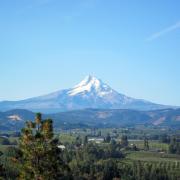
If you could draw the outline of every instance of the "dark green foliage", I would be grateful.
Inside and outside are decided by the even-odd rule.
[[[160,136],[159,137],[160,142],[165,143],[170,143],[170,138],[167,134],[163,134]]]
[[[123,135],[121,138],[121,144],[123,147],[127,147],[128,145],[128,139],[126,135]]]
[[[111,137],[109,133],[108,133],[104,140],[104,142],[109,143],[111,141]]]
[[[3,166],[3,164],[1,164],[2,159],[1,159],[0,160],[1,160],[0,163],[0,179],[3,179],[5,176],[5,170]],[[0,159],[2,155],[4,154],[0,151]]]
[[[131,175],[131,178],[128,179],[147,180],[169,180],[171,179],[169,175],[168,177],[167,171],[163,168],[159,167],[155,167],[153,164],[149,163],[143,163],[139,161],[135,162],[134,162],[132,166],[129,170],[130,170],[129,175]]]
[[[159,155],[162,161],[153,160],[148,155],[149,147],[149,143],[147,138],[144,139],[144,148],[147,152],[143,151],[143,139],[142,142],[142,148],[137,148],[134,142],[129,146],[128,139],[132,129],[123,129],[119,135],[120,129],[106,130],[106,132],[101,128],[102,132],[93,130],[94,131],[83,130],[81,133],[71,132],[69,136],[71,140],[63,143],[58,141],[59,133],[54,134],[53,129],[53,121],[50,119],[42,120],[41,114],[38,113],[34,122],[27,122],[25,127],[22,131],[19,146],[10,147],[5,146],[6,148],[0,158],[0,178],[16,180],[17,179],[28,180],[32,179],[39,180],[60,180],[58,179],[77,180],[124,180],[176,180],[180,179],[180,163],[179,159],[172,161],[170,157],[180,157],[177,155],[169,155],[164,152],[162,154],[157,151],[157,159]],[[172,153],[178,153],[178,137],[172,139],[169,147]],[[88,142],[88,136],[92,136],[92,134],[96,137],[98,136],[105,137],[105,142],[98,143],[92,142]],[[65,145],[65,149],[62,150],[57,147],[61,144]],[[137,158],[137,153],[141,154],[141,158]],[[129,156],[131,153],[134,155],[134,159]],[[148,134],[148,138],[150,137],[148,133],[142,133],[143,131],[139,134]],[[150,141],[150,145],[152,145],[152,141]],[[154,157],[156,153],[152,153]],[[60,135],[60,137],[66,137],[64,136]],[[167,155],[170,159],[166,158]],[[121,137],[121,141],[120,141],[119,137]],[[138,150],[138,152],[132,152]]]
[[[61,150],[57,147],[58,145],[58,141],[57,139],[53,139],[53,130],[52,121],[53,120],[49,119],[43,121],[41,118],[41,114],[39,112],[36,117],[35,122],[28,122],[26,127],[22,131],[22,135],[20,139],[20,146],[19,146],[22,153],[22,158],[20,158],[21,168],[20,175],[20,179],[56,179],[63,176],[64,171],[64,164],[61,158],[60,159]]]
[[[65,152],[64,150],[65,157],[64,155],[64,159],[68,160],[67,163],[69,164],[73,177],[83,178],[88,179],[100,179],[104,178],[107,179],[113,177],[117,177],[114,175],[119,173],[114,170],[116,169],[117,171],[116,161],[110,161],[108,160],[112,158],[115,159],[121,159],[124,157],[121,151],[118,143],[117,145],[115,141],[111,141],[111,143],[107,144],[106,148],[99,146],[98,145],[93,143],[89,143],[84,146],[82,146],[78,148],[67,148]]]
[[[145,136],[144,141],[144,150],[148,151],[149,149],[149,142],[147,138]]]
[[[80,147],[82,143],[82,138],[81,140],[80,136],[77,136],[75,142],[76,147]]]
[[[10,145],[10,143],[8,139],[9,138],[4,137],[0,137],[0,144],[3,145]]]
[[[22,156],[21,152],[18,148],[14,147],[10,146],[12,147],[7,147],[1,159],[1,161],[2,161],[5,172],[5,177],[8,179],[15,179],[19,176],[20,172],[20,167],[18,161],[18,159]]]
[[[175,137],[172,137],[170,143],[169,148],[169,152],[173,154],[180,154],[180,141],[179,143]]]
[[[84,138],[84,140],[83,144],[86,145],[88,144],[88,137],[87,134]]]

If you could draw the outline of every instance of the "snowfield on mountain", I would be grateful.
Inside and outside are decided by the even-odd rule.
[[[165,109],[171,106],[168,106],[157,104],[147,101],[139,99],[132,98],[122,94],[118,92],[113,89],[108,85],[99,79],[93,76],[88,76],[82,81],[73,87],[73,88],[57,91],[56,92],[41,96],[18,101],[4,101],[0,102],[0,110],[3,111],[14,109],[25,109],[33,111],[38,111],[46,113],[50,113],[82,109],[90,108],[107,109],[127,109],[144,110]]]

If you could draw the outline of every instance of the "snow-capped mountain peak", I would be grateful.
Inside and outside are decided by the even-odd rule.
[[[89,75],[90,76],[86,76],[84,80],[83,80],[68,92],[68,93],[70,96],[74,96],[78,94],[86,93],[95,92],[100,96],[104,96],[102,95],[109,93],[113,91],[108,85],[104,83],[99,79],[93,76]]]
[[[55,112],[73,110],[89,108],[104,109],[128,109],[145,110],[160,109],[167,108],[167,106],[157,104],[142,100],[132,98],[118,92],[114,90],[109,86],[99,79],[93,76],[87,76],[85,79],[75,86],[73,88],[60,90],[49,94],[37,97],[27,99],[19,101],[4,101],[0,102],[0,111],[15,109],[24,109],[31,110],[37,112],[53,113]]]
[[[100,80],[93,76],[89,75],[90,76],[86,76],[85,79],[84,79],[78,84],[73,88],[82,87],[86,87],[88,91],[89,90],[91,90],[89,89],[93,86],[97,88],[99,87],[101,82],[100,81]]]

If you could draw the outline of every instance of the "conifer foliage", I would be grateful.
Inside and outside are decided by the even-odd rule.
[[[4,171],[3,165],[2,165],[0,161],[0,180],[1,180],[1,177],[3,177],[5,172]],[[0,155],[1,157],[2,153],[0,150]]]
[[[41,114],[37,113],[35,120],[35,122],[27,122],[26,127],[22,130],[22,134],[20,140],[20,150],[22,151],[22,155],[21,164],[22,168],[21,172],[20,179],[34,179],[39,180],[54,179],[58,179],[63,176],[64,169],[64,164],[60,157],[61,151],[58,147],[58,140],[53,138],[53,124],[51,119],[42,120]]]

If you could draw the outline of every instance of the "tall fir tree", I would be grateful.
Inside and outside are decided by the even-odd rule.
[[[149,150],[149,142],[146,136],[144,139],[144,150],[147,151]]]
[[[0,180],[4,180],[3,179],[5,176],[5,170],[2,164],[1,163],[0,161]],[[0,151],[0,155],[1,157],[3,153]]]
[[[35,120],[35,122],[27,122],[26,127],[22,130],[22,134],[20,139],[20,143],[19,147],[22,152],[21,165],[22,169],[21,170],[20,179],[24,179],[31,180],[29,179],[42,180],[49,180],[58,179],[63,176],[64,171],[65,173],[64,167],[65,167],[63,162],[60,157],[61,151],[58,147],[58,140],[53,138],[53,123],[51,119],[42,120],[41,114],[37,113]]]
[[[126,135],[123,135],[121,138],[121,144],[123,147],[127,147],[128,145],[128,139]]]

